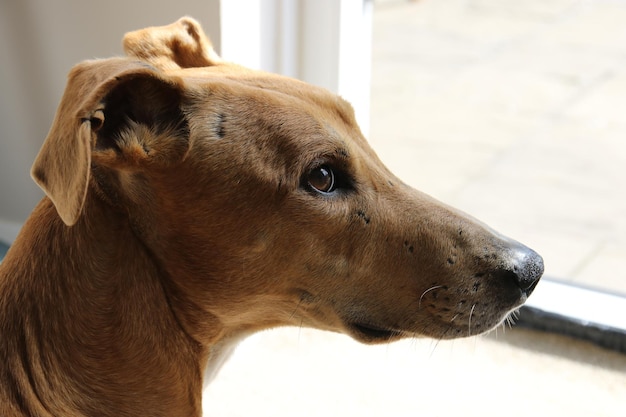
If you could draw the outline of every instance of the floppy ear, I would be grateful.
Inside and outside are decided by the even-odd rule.
[[[222,62],[221,58],[217,55],[199,23],[191,17],[184,17],[169,25],[157,27],[151,27],[127,33],[124,37],[123,42],[124,50],[128,56],[135,57],[146,61],[160,69],[172,69],[213,66]]]
[[[165,76],[155,69],[143,63],[122,58],[102,60],[87,61],[74,67],[68,77],[68,82],[49,133],[31,169],[31,176],[51,200],[64,223],[69,226],[75,224],[81,213],[87,194],[94,151],[109,154],[109,160],[123,158],[123,146],[119,143],[121,132],[133,125],[146,124],[153,130],[161,123],[176,125],[183,116],[179,106],[182,94],[182,88],[178,79]]]

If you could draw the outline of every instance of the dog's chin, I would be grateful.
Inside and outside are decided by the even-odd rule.
[[[512,325],[516,317],[517,308],[502,314],[486,317],[485,316],[478,318],[473,322],[469,320],[464,323],[453,323],[434,320],[428,325],[422,327],[419,332],[415,329],[401,329],[390,327],[370,324],[370,322],[357,321],[345,322],[344,332],[348,334],[354,339],[362,343],[369,344],[373,344],[386,343],[405,338],[431,338],[443,340],[446,339],[455,339],[476,336],[486,334],[491,332],[498,328],[507,324]]]

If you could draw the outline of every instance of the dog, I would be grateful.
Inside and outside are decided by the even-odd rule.
[[[240,340],[259,330],[291,325],[344,333],[363,343],[385,343],[407,337],[456,338],[480,334],[499,326],[534,290],[543,272],[543,260],[535,251],[498,234],[477,220],[405,185],[382,164],[359,130],[350,104],[328,91],[283,76],[255,71],[221,60],[195,19],[183,18],[173,24],[129,33],[124,38],[125,57],[87,61],[72,68],[51,129],[32,167],[32,176],[46,195],[31,214],[0,267],[0,416],[201,416],[202,385],[211,380]]]

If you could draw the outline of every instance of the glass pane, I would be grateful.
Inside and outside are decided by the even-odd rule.
[[[421,1],[379,0],[375,5],[373,31],[373,64],[371,142],[384,161],[406,182],[476,216],[503,233],[529,245],[544,256],[547,276],[586,286],[626,294],[626,60],[626,2],[583,2],[571,0],[532,1],[456,0]]]

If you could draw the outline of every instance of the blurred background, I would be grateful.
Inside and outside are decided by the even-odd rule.
[[[282,329],[258,334],[245,341],[205,393],[205,415],[228,416],[324,416],[505,415],[623,416],[626,405],[626,357],[623,353],[626,309],[626,125],[626,0],[178,0],[174,2],[129,1],[87,2],[74,0],[0,0],[0,222],[0,241],[10,244],[22,223],[42,195],[27,175],[31,164],[46,135],[65,84],[65,73],[80,60],[121,54],[121,36],[128,30],[169,23],[186,14],[200,20],[223,57],[249,66],[286,74],[329,88],[350,100],[370,141],[385,163],[404,181],[483,220],[497,230],[527,244],[544,256],[547,279],[531,298],[533,308],[560,318],[550,332],[540,331],[542,315],[525,327],[503,328],[485,337],[453,341],[412,340],[376,347],[362,346],[344,336],[304,329]],[[566,327],[585,328],[591,322],[595,338],[574,338]],[[591,343],[608,334],[619,339],[616,343]]]

